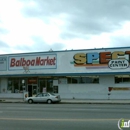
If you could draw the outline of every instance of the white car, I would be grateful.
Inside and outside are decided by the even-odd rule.
[[[44,102],[50,104],[54,102],[60,102],[61,100],[60,95],[56,95],[52,93],[40,93],[35,96],[31,97],[27,97],[25,100],[25,102],[27,102],[31,104],[31,103],[35,103],[38,102],[36,103]]]

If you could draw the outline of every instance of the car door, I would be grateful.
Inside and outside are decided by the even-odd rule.
[[[43,101],[43,102],[47,102],[48,98],[48,93],[43,93],[43,98],[44,96]]]
[[[40,94],[39,94],[35,97],[33,98],[34,102],[42,102],[42,98],[43,96],[41,92]]]

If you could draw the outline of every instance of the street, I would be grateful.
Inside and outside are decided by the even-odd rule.
[[[16,103],[0,103],[0,130],[119,130],[118,126],[117,125],[118,121],[122,118],[128,120],[130,120],[130,105],[122,105],[102,104],[36,104]]]

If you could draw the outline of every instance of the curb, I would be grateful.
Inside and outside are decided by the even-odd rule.
[[[25,102],[13,101],[0,101],[0,103],[25,103]]]
[[[126,105],[130,104],[130,103],[123,103],[111,102],[62,102],[59,104],[120,104],[118,105],[125,104],[123,105],[127,104]]]
[[[67,101],[69,102],[65,101],[62,101],[59,103],[56,104],[120,104],[118,105],[122,104],[126,105],[125,104],[127,105],[130,104],[130,102],[92,102],[90,101],[86,102],[82,101],[80,102],[76,101],[78,102],[75,102],[71,101],[73,102]],[[27,102],[21,101],[12,101],[0,100],[0,103],[22,103],[29,104]]]

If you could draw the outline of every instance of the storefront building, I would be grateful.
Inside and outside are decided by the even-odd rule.
[[[120,48],[112,48],[92,49],[76,50],[54,51],[43,52],[31,53],[9,54],[5,55],[0,55],[0,98],[23,98],[23,93],[28,91],[28,96],[33,96],[41,92],[52,92],[60,95],[62,99],[130,99],[130,48],[126,47]]]

